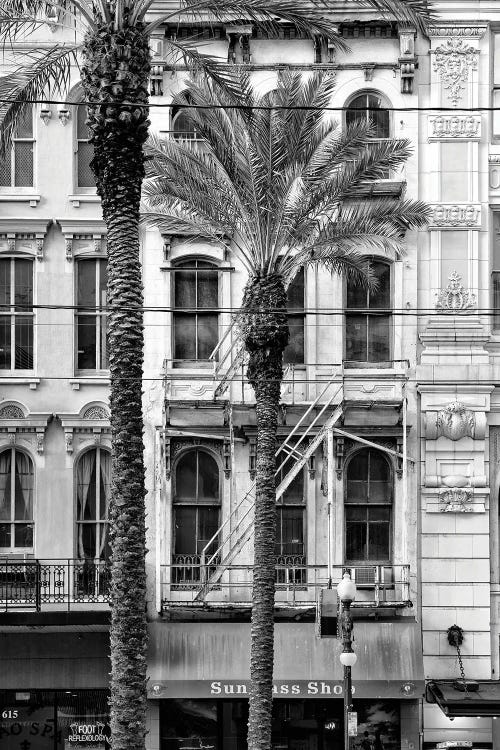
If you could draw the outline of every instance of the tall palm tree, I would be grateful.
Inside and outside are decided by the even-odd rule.
[[[299,269],[314,264],[370,285],[364,254],[377,249],[393,255],[401,251],[405,229],[423,227],[429,214],[424,203],[398,198],[361,199],[360,191],[402,165],[411,153],[408,140],[373,141],[371,127],[357,123],[343,130],[324,114],[335,88],[331,76],[319,74],[304,80],[300,74],[282,74],[274,91],[258,98],[247,77],[242,75],[240,94],[249,105],[248,109],[230,108],[231,98],[213,82],[199,79],[189,83],[184,99],[176,101],[204,141],[200,149],[178,141],[151,138],[145,149],[151,159],[143,191],[145,203],[144,222],[166,232],[182,231],[199,238],[229,242],[249,274],[237,322],[248,357],[247,377],[255,392],[257,431],[257,444],[251,644],[251,678],[248,741],[249,750],[268,750],[271,746],[275,524],[275,460],[278,412],[283,371],[283,353],[289,339],[286,286]]]
[[[40,28],[68,27],[83,39],[80,43],[57,42],[50,50],[36,48],[23,58],[25,63],[0,81],[0,151],[6,151],[19,120],[31,101],[66,95],[72,66],[81,61],[82,86],[88,106],[88,125],[94,150],[93,170],[107,228],[109,325],[110,397],[113,457],[110,517],[112,559],[111,572],[111,729],[113,750],[140,750],[144,749],[146,697],[145,524],[141,391],[143,335],[142,301],[138,227],[140,191],[144,173],[144,145],[148,129],[148,80],[151,68],[149,41],[152,32],[162,24],[185,19],[231,22],[246,19],[272,27],[276,20],[288,21],[308,32],[335,37],[334,27],[322,17],[329,0],[313,0],[307,5],[300,0],[179,0],[178,9],[151,22],[145,19],[155,0],[3,0],[0,9],[0,44],[6,45]],[[360,0],[360,5],[371,6],[382,13],[395,14],[401,21],[423,24],[428,10],[428,0]],[[183,55],[189,64],[206,71],[230,90],[233,78],[196,51],[192,43],[165,39],[173,53]]]

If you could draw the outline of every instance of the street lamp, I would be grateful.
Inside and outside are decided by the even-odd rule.
[[[357,657],[352,648],[352,637],[353,623],[350,609],[351,603],[355,600],[356,592],[356,586],[349,573],[345,571],[342,581],[338,584],[337,589],[338,596],[342,604],[342,610],[340,616],[340,629],[342,638],[343,650],[340,656],[340,661],[344,668],[343,690],[344,702],[344,750],[349,750],[349,715],[352,709],[352,694],[351,669],[356,663]]]

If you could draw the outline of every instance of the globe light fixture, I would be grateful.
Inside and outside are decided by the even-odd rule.
[[[343,692],[344,702],[344,750],[349,750],[350,741],[349,728],[349,720],[352,709],[352,692],[351,669],[357,662],[357,656],[352,647],[353,635],[352,637],[353,623],[350,608],[352,603],[356,597],[356,587],[355,583],[351,578],[350,573],[346,571],[337,587],[337,593],[342,605],[342,610],[340,614],[340,631],[342,638],[343,649],[339,657],[340,661],[344,668]]]

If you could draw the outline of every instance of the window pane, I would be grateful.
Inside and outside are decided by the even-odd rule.
[[[83,316],[79,315],[77,318],[77,367],[80,369],[96,369],[96,318],[93,316]]]
[[[366,560],[366,523],[348,522],[347,520],[346,525],[346,560]]]
[[[86,524],[78,524],[77,532],[78,536],[77,542],[78,550],[78,557],[81,559],[97,557],[96,534],[96,525],[92,523],[88,523]]]
[[[77,516],[78,520],[96,520],[96,474],[95,470],[96,456],[96,450],[91,450],[84,453],[78,462],[77,473]]]
[[[33,138],[33,115],[32,106],[28,106],[20,116],[16,129],[15,137],[22,138]]]
[[[100,454],[100,520],[108,520],[108,514],[109,498],[111,487],[111,454],[101,449]]]
[[[12,454],[11,450],[1,452],[0,457],[0,520],[11,520],[11,458]]]
[[[33,469],[31,461],[28,456],[16,450],[15,457],[15,514],[14,516],[15,520],[31,520],[33,516]]]
[[[302,310],[304,307],[304,269],[300,268],[295,277],[289,286],[287,292],[287,307],[289,310],[296,309]]]
[[[348,481],[353,480],[357,480],[366,481],[368,478],[368,471],[369,451],[365,450],[360,450],[350,461],[348,467],[347,475]]]
[[[0,547],[11,547],[11,524],[0,524]]]
[[[371,450],[368,452],[369,458],[369,466],[370,480],[389,481],[390,473],[388,462],[381,453],[375,450]]]
[[[18,312],[24,308],[30,309],[33,302],[33,272],[32,261],[26,260],[16,260],[14,271],[15,277],[14,300],[15,305]]]
[[[218,272],[211,272],[203,271],[197,274],[198,293],[197,306],[200,308],[218,308]],[[212,267],[211,264],[198,262],[198,267],[203,268],[208,268]]]
[[[495,89],[493,92],[493,98],[492,105],[494,109],[493,114],[493,135],[497,138],[500,134],[500,89]]]
[[[354,361],[367,361],[367,347],[366,343],[367,327],[367,323],[366,316],[360,315],[346,315],[346,359]]]
[[[10,259],[0,259],[0,305],[11,305],[10,282],[11,263]],[[0,312],[6,312],[5,308],[2,308]]]
[[[174,314],[174,359],[179,359],[196,360],[196,315],[188,315]]]
[[[218,342],[218,314],[205,314],[198,316],[198,354],[197,359],[204,360],[208,360],[211,354]]]
[[[179,309],[196,308],[196,271],[179,271],[174,273],[174,301],[175,307]],[[189,265],[194,266],[193,261]]]
[[[388,361],[390,358],[390,316],[368,316],[368,361],[375,362]]]
[[[494,311],[493,324],[493,328],[497,331],[500,327],[500,272],[493,272],[492,275],[493,303]]]
[[[373,561],[378,560],[388,560],[390,555],[389,544],[389,536],[390,524],[388,523],[369,523],[368,559]]]
[[[86,126],[87,112],[87,107],[81,104],[76,107],[77,119],[77,138],[86,140],[90,137],[90,133],[87,124]]]
[[[10,148],[0,160],[0,186],[5,187],[10,187],[12,183],[11,164],[12,155],[12,151]]]
[[[95,261],[90,260],[79,261],[77,265],[77,305],[94,308],[96,305],[96,268]]]
[[[377,521],[390,522],[391,514],[391,509],[387,507],[371,507],[366,511],[368,511],[370,522]]]
[[[0,316],[0,369],[11,369],[11,326],[10,317]]]
[[[198,528],[197,553],[201,554],[206,545],[217,531],[219,527],[219,508],[207,507],[200,507],[198,510]],[[216,551],[217,543],[215,539],[211,546],[212,551]]]
[[[197,499],[207,501],[219,502],[219,472],[217,463],[211,456],[203,451],[198,451],[198,490]]]
[[[196,479],[197,465],[197,455],[196,451],[189,451],[180,458],[176,468],[175,500],[180,501],[189,501],[196,502],[197,496],[197,483]]]
[[[77,187],[96,187],[95,178],[91,169],[90,164],[93,158],[94,152],[93,145],[84,141],[79,141],[77,148]]]
[[[109,367],[108,356],[108,316],[106,315],[104,316],[100,316],[98,326],[99,324],[100,350],[100,369],[106,369]]]
[[[390,137],[390,126],[389,111],[382,109],[378,111],[371,110],[369,113],[369,118],[371,123],[375,130],[374,137],[382,139]]]
[[[105,306],[107,299],[107,260],[102,259],[98,261],[99,269],[99,302],[101,306]]]
[[[277,533],[276,550],[275,554],[280,555],[304,555],[304,528],[303,519],[304,513],[302,508],[295,508],[283,507],[277,509]]]
[[[196,554],[196,516],[197,510],[195,507],[177,506],[175,509],[175,514],[174,527],[175,531],[174,554]]]
[[[500,84],[500,34],[496,32],[493,36],[494,42],[494,69],[493,82],[496,84]]]
[[[15,369],[33,369],[33,318],[16,317],[15,322]]]
[[[289,316],[288,321],[290,336],[289,342],[284,352],[284,364],[300,364],[304,363],[304,348],[305,344],[304,337],[304,316]]]
[[[16,547],[33,547],[33,524],[15,524],[14,530],[14,534],[15,538],[14,545]]]
[[[390,308],[390,274],[391,268],[388,264],[375,262],[371,262],[371,270],[378,283],[377,289],[369,291],[369,305],[370,309],[386,309]]]
[[[29,187],[33,186],[33,142],[16,141],[14,145],[15,155],[15,186],[22,187]]]
[[[360,283],[356,283],[350,280],[347,284],[347,292],[346,307],[350,309],[366,309],[368,306],[368,289]]]

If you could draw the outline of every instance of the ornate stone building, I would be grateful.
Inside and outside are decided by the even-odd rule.
[[[376,119],[377,138],[402,137],[411,139],[414,150],[402,173],[389,175],[376,186],[379,195],[420,197],[434,206],[428,231],[406,235],[406,254],[398,260],[375,254],[367,258],[379,280],[378,291],[362,297],[340,279],[313,269],[297,276],[288,292],[292,340],[286,354],[277,466],[276,637],[274,749],[323,750],[342,747],[342,680],[338,640],[318,637],[315,608],[319,592],[349,569],[356,581],[354,689],[359,731],[352,748],[434,748],[438,742],[471,742],[475,748],[500,748],[499,638],[500,632],[499,489],[500,175],[500,9],[494,0],[440,1],[438,18],[425,37],[365,10],[332,2],[332,12],[350,52],[336,53],[326,39],[306,39],[285,23],[274,40],[246,23],[217,26],[183,21],[158,29],[152,42],[151,115],[154,129],[167,137],[198,141],[175,106],[188,72],[167,54],[165,38],[199,38],[201,49],[248,68],[261,91],[271,90],[280,68],[333,71],[338,84],[332,101],[342,125],[351,118]],[[107,632],[107,507],[109,476],[108,378],[105,328],[106,234],[91,174],[83,107],[39,104],[17,131],[11,156],[0,175],[0,318],[0,745],[7,750],[65,750],[82,744],[100,750],[106,744]],[[228,249],[150,230],[143,235],[143,271],[146,313],[144,401],[148,525],[149,749],[244,748],[252,562],[252,516],[256,434],[253,401],[230,312],[240,303],[246,273]]]

